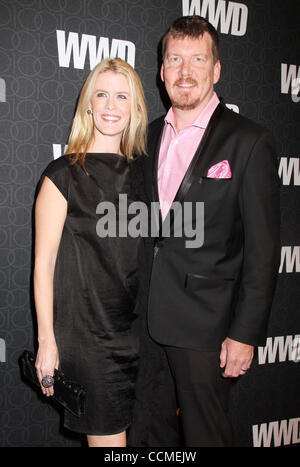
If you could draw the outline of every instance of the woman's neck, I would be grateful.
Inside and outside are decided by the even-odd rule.
[[[93,140],[88,148],[88,152],[101,153],[113,153],[122,155],[120,148],[121,139],[119,136],[113,137],[115,136],[97,135]]]

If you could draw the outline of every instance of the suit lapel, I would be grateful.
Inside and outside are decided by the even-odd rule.
[[[164,127],[164,117],[160,118],[156,124],[156,127],[151,135],[152,137],[149,142],[149,154],[152,155],[152,172],[151,189],[152,201],[159,203],[158,180],[157,181],[158,170],[159,154],[160,148]],[[162,224],[162,218],[160,208],[156,211],[153,220],[152,218],[153,223],[155,220],[156,232],[160,232]]]
[[[219,103],[214,112],[210,120],[199,145],[197,149],[186,173],[175,196],[173,203],[178,202],[174,205],[174,209],[171,208],[163,222],[162,221],[161,213],[159,210],[159,218],[158,222],[160,227],[158,229],[160,232],[164,224],[171,227],[176,216],[176,206],[178,209],[178,203],[182,203],[186,194],[193,183],[201,173],[206,160],[207,150],[210,141],[214,134],[220,117],[223,112],[223,106]],[[152,165],[152,200],[159,203],[158,182],[157,184],[158,174],[159,153],[164,127],[164,118],[159,120],[155,134],[154,140],[150,142],[151,145],[150,152],[153,156]]]
[[[175,196],[174,201],[182,202],[191,185],[195,180],[201,172],[206,160],[207,150],[210,141],[214,134],[221,114],[224,109],[220,103],[216,108],[210,120],[199,145],[187,171]]]
[[[162,137],[164,128],[164,125],[162,124],[158,137],[155,143],[153,155],[152,168],[152,181],[153,179],[152,188],[152,197],[154,201],[159,201],[158,182],[158,170],[159,154]]]
[[[180,205],[183,201],[190,187],[200,174],[206,161],[206,155],[208,155],[208,151],[209,143],[214,134],[220,117],[223,111],[223,106],[219,103],[214,112],[210,120],[199,145],[176,194],[173,203],[174,203],[173,207],[169,211],[163,222],[160,215],[160,222],[162,222],[162,230],[165,226],[167,232],[172,230],[175,218]],[[157,164],[154,178],[157,185]],[[162,133],[161,131],[160,142],[161,140]]]

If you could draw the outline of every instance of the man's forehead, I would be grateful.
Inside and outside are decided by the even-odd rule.
[[[166,50],[167,54],[173,53],[177,50],[184,49],[187,53],[191,50],[197,50],[202,51],[207,48],[211,49],[212,39],[208,33],[204,32],[203,36],[194,37],[186,36],[182,37],[178,37],[170,36],[168,40]]]

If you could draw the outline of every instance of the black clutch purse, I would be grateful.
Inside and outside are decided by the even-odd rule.
[[[86,391],[82,386],[69,379],[59,370],[55,370],[54,375],[54,395],[50,398],[77,417],[79,417],[85,413],[85,407]],[[39,381],[37,377],[35,365],[36,357],[32,352],[25,350],[20,358],[21,369],[24,379],[32,385],[41,389]]]

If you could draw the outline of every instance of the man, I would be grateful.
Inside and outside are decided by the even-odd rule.
[[[213,88],[219,79],[221,70],[217,33],[211,24],[199,16],[180,18],[173,23],[163,40],[163,62],[161,68],[161,76],[172,105],[166,116],[153,122],[149,129],[149,156],[144,165],[147,192],[153,201],[159,201],[161,209],[161,227],[155,246],[150,284],[148,308],[148,326],[151,337],[163,347],[175,382],[185,446],[232,446],[233,442],[227,407],[231,381],[247,372],[251,365],[255,346],[264,344],[268,319],[278,271],[280,247],[279,236],[279,186],[276,157],[270,133],[259,125],[227,109],[219,100]],[[204,228],[204,241],[202,245],[188,245],[183,215],[183,236],[176,235],[178,212],[171,204],[182,206],[182,213],[189,202],[195,207],[189,227]],[[204,226],[200,224],[195,203],[204,203]],[[164,234],[166,224],[170,225],[170,235]]]

